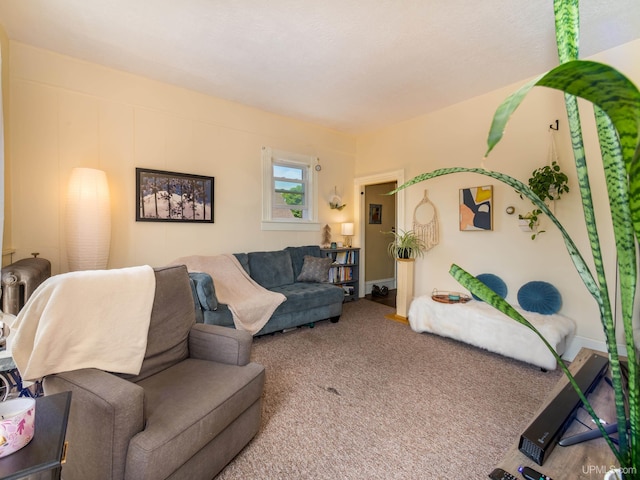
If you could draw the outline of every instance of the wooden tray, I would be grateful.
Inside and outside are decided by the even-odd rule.
[[[434,292],[432,295],[432,299],[437,302],[446,304],[465,303],[471,300],[470,296],[462,294],[455,292]]]

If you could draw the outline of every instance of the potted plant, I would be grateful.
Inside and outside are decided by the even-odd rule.
[[[394,235],[394,240],[388,244],[387,251],[390,257],[404,259],[408,259],[421,257],[426,249],[426,247],[422,239],[412,230],[406,231],[400,230],[400,233],[393,231],[385,233]]]
[[[518,215],[519,221],[519,225],[522,230],[526,232],[544,233],[544,231],[536,232],[536,228],[539,224],[538,215],[542,211],[538,212],[535,210],[527,213]],[[536,236],[534,235],[536,234],[532,235],[532,239]]]
[[[544,202],[524,183],[507,175],[479,168],[446,168],[419,175],[398,188],[402,189],[421,181],[456,172],[471,172],[485,175],[505,183],[524,195],[554,223],[562,235],[569,255],[585,286],[594,299],[600,313],[609,359],[619,435],[616,443],[606,431],[563,361],[543,336],[507,302],[459,266],[452,265],[450,272],[455,279],[484,301],[535,332],[550,350],[588,411],[620,465],[624,480],[640,479],[640,377],[633,321],[638,315],[635,298],[638,281],[638,261],[636,253],[640,237],[640,133],[640,91],[631,81],[615,69],[602,63],[578,60],[579,16],[579,0],[554,0],[555,23],[560,65],[526,84],[506,99],[496,110],[488,138],[488,154],[501,139],[508,119],[534,86],[544,86],[564,91],[577,175],[590,249],[594,262],[590,266],[566,230]],[[619,272],[619,290],[622,322],[628,369],[626,383],[623,378],[617,343],[614,313],[611,302],[597,225],[593,216],[594,200],[589,184],[577,96],[593,103],[611,215],[611,227],[615,236],[616,267]]]
[[[568,179],[567,175],[562,172],[558,163],[554,160],[551,165],[547,165],[534,170],[528,181],[529,187],[538,198],[543,202],[556,200],[561,198],[562,194],[569,192]],[[535,231],[535,228],[538,224],[539,217],[543,212],[540,208],[535,208],[523,215],[519,215],[519,220],[524,220],[520,225],[528,227],[528,231]],[[531,238],[535,239],[536,235],[544,233],[544,229],[533,234]],[[523,198],[523,193],[519,192],[521,198]]]

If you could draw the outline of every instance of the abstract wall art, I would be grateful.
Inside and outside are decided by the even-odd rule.
[[[483,186],[460,189],[460,219],[460,231],[481,231],[492,230],[492,215],[493,209],[492,200],[493,186]]]

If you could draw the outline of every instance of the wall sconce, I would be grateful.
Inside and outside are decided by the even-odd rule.
[[[106,269],[109,255],[111,230],[110,199],[106,175],[104,171],[88,168],[73,168],[68,186],[66,209],[66,238],[68,263],[70,271],[97,269]]]
[[[344,239],[344,246],[347,247],[351,247],[352,245],[352,238],[351,238],[354,234],[354,224],[349,222],[347,223],[342,223],[341,226],[341,234],[343,235]]]

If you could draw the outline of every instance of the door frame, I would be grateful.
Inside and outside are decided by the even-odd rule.
[[[365,263],[366,249],[364,233],[365,226],[365,222],[368,217],[366,210],[364,195],[364,186],[396,181],[398,185],[402,185],[405,181],[404,169],[401,169],[382,173],[359,177],[354,178],[354,199],[357,199],[358,208],[355,209],[355,222],[357,226],[356,244],[360,246],[359,278],[365,279]],[[396,194],[396,229],[405,230],[405,189]],[[359,282],[359,288],[358,297],[365,297],[365,281]]]

